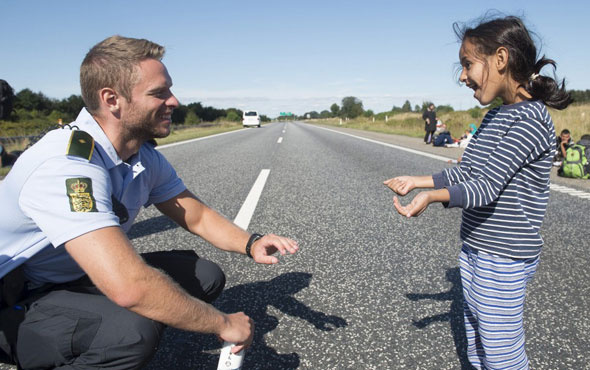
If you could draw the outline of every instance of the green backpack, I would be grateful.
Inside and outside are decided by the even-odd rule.
[[[559,176],[574,178],[581,178],[586,179],[590,178],[590,143],[583,140],[580,140],[579,142],[569,147],[566,151],[566,157],[563,162],[561,167],[558,172]]]

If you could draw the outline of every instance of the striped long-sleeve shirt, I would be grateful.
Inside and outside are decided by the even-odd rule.
[[[540,254],[543,241],[539,232],[546,210],[549,197],[550,172],[556,147],[554,125],[545,105],[539,101],[526,101],[509,105],[505,105],[489,111],[465,151],[459,166],[445,170],[432,176],[436,189],[447,187],[450,194],[449,207],[463,207],[461,234],[463,243],[473,248],[490,253],[513,258],[532,258]]]

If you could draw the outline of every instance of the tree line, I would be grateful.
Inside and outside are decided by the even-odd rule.
[[[432,103],[429,101],[424,101],[421,106],[416,104],[413,110],[410,100],[406,100],[402,106],[400,107],[394,105],[390,111],[375,114],[372,110],[364,110],[362,101],[358,98],[353,96],[342,98],[341,105],[334,103],[331,105],[329,110],[324,110],[320,112],[314,111],[307,112],[300,116],[301,119],[317,119],[332,118],[353,119],[362,116],[370,118],[376,116],[409,112],[423,112]],[[441,113],[455,111],[451,105],[439,105],[437,108],[437,112]]]
[[[393,114],[410,112],[423,113],[431,103],[430,101],[423,101],[421,105],[416,104],[413,109],[409,100],[406,100],[401,107],[394,105],[390,111],[375,114],[372,110],[364,110],[362,101],[354,96],[342,98],[341,105],[334,103],[327,109],[320,112],[314,111],[309,111],[298,117],[300,119],[318,119],[333,118],[352,119],[360,116],[381,118],[388,114]],[[590,102],[590,90],[568,90],[575,103],[586,103]],[[454,109],[450,104],[436,106],[437,113],[441,114],[454,111]],[[475,119],[481,115],[482,107],[476,106],[467,110]],[[500,98],[497,98],[488,106],[482,109],[489,109],[503,104]]]
[[[574,103],[585,103],[590,102],[590,90],[586,89],[588,90],[569,90],[570,93],[574,101]]]
[[[2,90],[2,106],[0,119],[17,123],[21,122],[54,123],[61,119],[64,123],[73,121],[84,106],[83,98],[79,95],[72,95],[63,99],[57,99],[49,98],[41,92],[34,92],[26,87],[15,94],[7,84]],[[294,118],[303,119],[313,119],[332,118],[353,119],[361,116],[370,117],[409,112],[423,112],[431,102],[423,101],[421,105],[416,104],[413,109],[409,99],[400,107],[393,105],[390,111],[375,114],[372,110],[365,110],[361,100],[353,96],[349,96],[342,99],[340,104],[334,103],[327,109],[320,112],[310,111]],[[195,125],[204,122],[212,122],[223,120],[241,122],[243,111],[236,108],[221,109],[203,105],[199,102],[182,104],[172,112],[172,124]],[[569,90],[575,103],[585,103],[590,102],[590,90]],[[451,105],[437,105],[437,113],[451,112],[455,109]],[[467,110],[475,117],[479,116],[481,108],[477,107]],[[261,114],[261,121],[266,122],[270,121],[269,117]],[[494,101],[489,107],[502,104],[502,101]],[[281,117],[286,120],[294,117]]]
[[[2,92],[3,113],[0,119],[17,123],[21,122],[56,123],[61,119],[65,123],[73,121],[85,105],[81,95],[72,95],[63,99],[51,99],[41,92],[34,92],[26,87],[15,94],[7,89]],[[173,124],[194,125],[204,122],[212,122],[223,120],[238,122],[242,120],[243,111],[235,108],[220,109],[208,106],[204,106],[199,102],[186,105],[181,104],[173,111],[172,118]],[[266,116],[261,114],[261,121],[266,122],[271,120]]]

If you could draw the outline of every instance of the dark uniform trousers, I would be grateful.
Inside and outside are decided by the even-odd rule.
[[[40,288],[40,292],[33,291],[25,301],[24,321],[19,325],[16,348],[17,358],[21,369],[138,369],[147,364],[155,353],[165,325],[144,317],[115,304],[105,296],[86,277],[72,283],[55,285]],[[143,259],[153,267],[162,270],[193,296],[210,303],[220,295],[225,285],[225,276],[219,266],[210,261],[202,259],[193,251],[166,251],[142,254]]]

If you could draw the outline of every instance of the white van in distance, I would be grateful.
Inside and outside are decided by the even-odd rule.
[[[261,127],[260,118],[257,111],[244,111],[243,114],[243,125],[244,127],[253,126]]]

